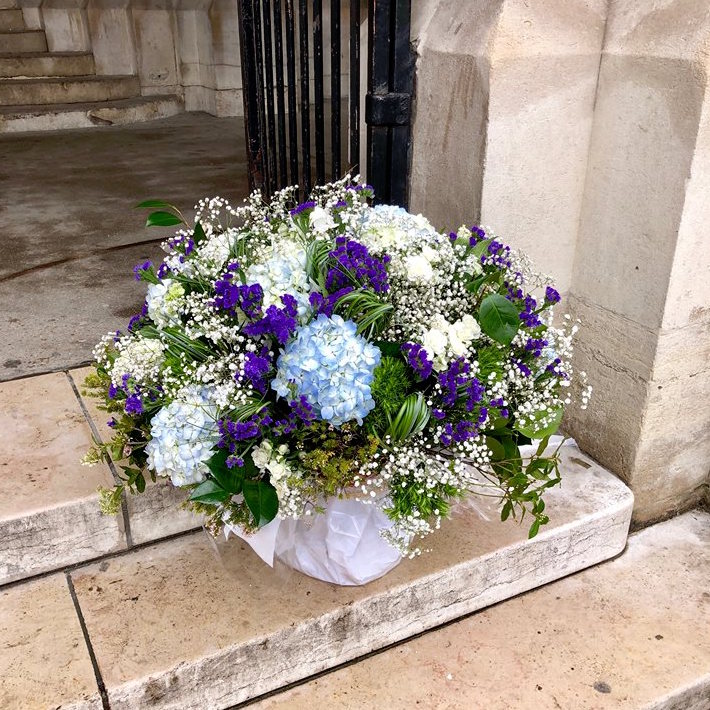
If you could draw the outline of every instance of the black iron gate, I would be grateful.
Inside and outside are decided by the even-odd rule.
[[[339,178],[346,172],[360,172],[360,143],[362,86],[360,74],[362,9],[366,10],[368,23],[367,90],[364,103],[367,128],[367,178],[375,189],[377,201],[406,205],[410,141],[410,123],[414,65],[409,36],[411,0],[369,0],[362,8],[359,0],[265,0],[238,0],[246,137],[250,185],[268,195],[289,184],[299,184],[303,196],[315,185]],[[348,65],[348,90],[343,91],[341,76],[343,48]],[[325,81],[324,48],[330,74],[329,86]],[[344,43],[342,24],[347,24]]]

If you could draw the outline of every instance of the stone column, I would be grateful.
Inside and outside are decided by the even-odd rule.
[[[87,14],[91,43],[97,74],[104,75],[116,74],[135,75],[137,71],[136,51],[130,9],[130,0],[89,0]]]
[[[208,12],[213,0],[177,0],[177,39],[176,46],[179,63],[181,82],[184,89],[185,107],[186,111],[204,111],[212,114],[216,114],[215,90],[216,82],[214,53],[212,43],[212,29]]]
[[[592,407],[585,413],[573,412],[566,422],[581,446],[628,481],[636,497],[635,520],[641,524],[693,505],[704,496],[710,467],[710,141],[710,93],[709,82],[710,8],[705,0],[671,3],[664,0],[612,0],[601,66],[589,163],[570,298],[571,309],[583,322],[577,366],[586,369],[596,389]]]
[[[569,289],[586,167],[607,0],[535,0],[449,0],[442,2],[426,1],[414,5],[413,30],[419,36],[410,207],[427,215],[441,229],[479,222],[492,226],[509,244],[526,250],[538,265],[553,276],[561,293]]]

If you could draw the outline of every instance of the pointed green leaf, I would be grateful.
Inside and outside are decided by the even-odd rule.
[[[509,345],[518,331],[520,323],[518,310],[513,304],[500,294],[492,294],[484,298],[479,309],[479,323],[483,332],[495,341],[505,345]]]
[[[230,493],[222,488],[215,480],[208,479],[193,489],[190,499],[194,501],[213,504],[217,505],[229,499]]]
[[[146,227],[157,226],[161,226],[161,227],[178,225],[183,223],[181,219],[172,213],[164,211],[158,211],[150,214],[146,221]]]
[[[279,506],[277,493],[275,489],[271,484],[264,481],[249,480],[245,480],[243,486],[243,492],[245,501],[259,527],[265,525],[275,517]]]
[[[173,205],[162,200],[149,199],[135,205],[134,209],[157,208],[173,208]]]
[[[223,449],[217,451],[212,457],[205,462],[215,480],[221,488],[227,491],[232,495],[240,493],[242,489],[242,484],[245,472],[243,468],[234,467],[230,469],[226,464],[226,460],[228,456],[228,452]]]

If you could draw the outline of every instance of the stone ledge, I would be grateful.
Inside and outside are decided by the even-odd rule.
[[[710,515],[697,510],[630,536],[625,554],[612,561],[524,595],[257,703],[253,710],[310,710],[314,708],[352,707],[361,710],[403,710],[417,705],[427,708],[455,707],[500,710],[515,708],[594,710],[708,710],[710,697]]]
[[[617,555],[625,547],[633,500],[630,492],[619,480],[571,446],[563,451],[563,486],[549,493],[548,508],[552,523],[533,540],[527,540],[526,530],[512,524],[501,524],[493,507],[480,504],[489,521],[462,507],[431,539],[432,551],[415,560],[407,560],[384,578],[360,588],[337,588],[280,567],[269,569],[239,540],[217,543],[202,532],[159,544],[71,573],[112,708],[225,708],[317,673]]]

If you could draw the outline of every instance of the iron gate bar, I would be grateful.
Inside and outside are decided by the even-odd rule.
[[[269,190],[272,194],[277,189],[278,179],[276,172],[276,141],[274,107],[274,89],[271,22],[271,0],[263,0],[263,39],[264,53],[266,96],[268,142],[267,161],[269,181]],[[274,0],[276,5],[281,0]]]
[[[322,0],[313,0],[313,25],[314,47],[313,53],[314,71],[315,129],[316,169],[316,184],[325,184],[325,141],[323,67],[323,27]]]
[[[341,43],[340,20],[341,7],[340,0],[331,0],[331,144],[332,166],[332,179],[336,181],[341,175],[341,81],[341,65],[340,61]],[[350,0],[355,3],[360,0]]]
[[[274,48],[276,57],[275,66],[277,94],[276,98],[278,133],[278,156],[279,172],[278,183],[280,187],[288,184],[287,165],[286,130],[285,125],[286,118],[285,114],[284,85],[282,26],[281,0],[275,0],[273,7],[274,33]]]
[[[254,4],[253,23],[254,49],[256,72],[258,79],[256,95],[259,119],[259,133],[261,146],[262,160],[262,178],[264,189],[268,190],[270,186],[269,173],[267,160],[269,152],[267,138],[263,79],[264,71],[262,49],[261,14],[261,4],[260,0],[255,0]]]
[[[301,147],[302,161],[302,173],[303,179],[300,184],[302,197],[306,198],[311,188],[310,136],[310,95],[309,62],[308,13],[307,0],[299,0],[299,26],[300,48],[301,97],[301,123],[302,143]]]
[[[288,102],[289,136],[290,170],[290,183],[295,185],[299,182],[298,171],[298,149],[297,126],[296,95],[296,66],[295,43],[295,20],[293,0],[285,0],[286,12],[286,31]]]
[[[239,26],[240,49],[244,88],[246,149],[251,189],[264,189],[263,152],[264,146],[260,130],[259,107],[256,103],[256,97],[251,95],[251,90],[260,84],[260,77],[257,72],[256,61],[254,22],[254,4],[248,0],[240,0],[238,6],[240,19]]]
[[[350,168],[358,173],[360,160],[359,154],[360,146],[360,63],[360,0],[350,0],[350,47],[349,76],[350,80],[349,99],[349,131],[350,137],[349,158]]]

